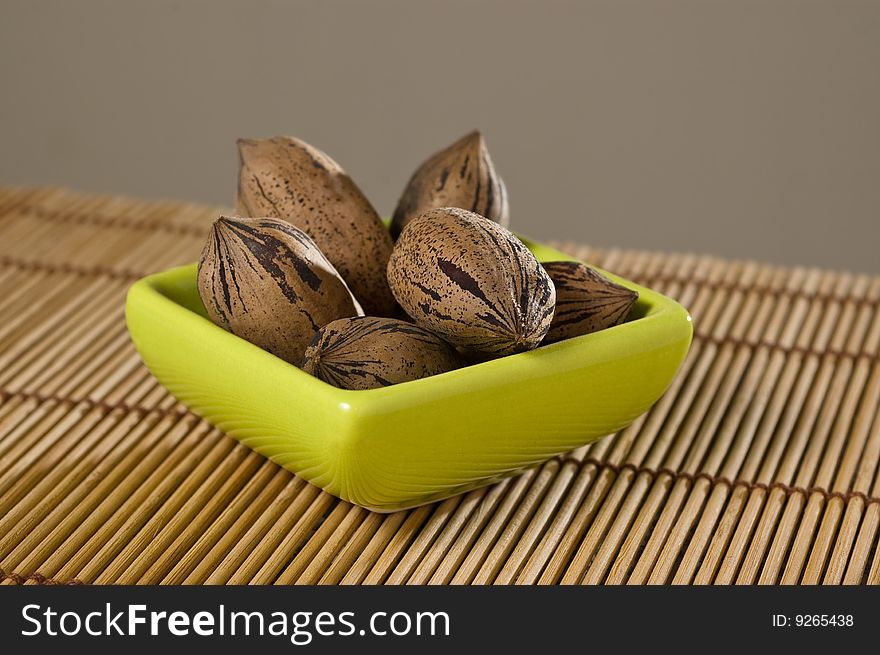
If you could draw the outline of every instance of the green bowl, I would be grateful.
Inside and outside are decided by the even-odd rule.
[[[660,294],[609,274],[610,278],[641,294],[628,322],[609,329],[420,380],[379,389],[355,391],[337,389],[211,323],[197,293],[195,263],[149,276],[132,285],[126,299],[126,320],[134,345],[150,371],[181,403],[230,436],[335,496],[376,511],[394,511],[442,499],[492,482],[621,429],[651,407],[665,391],[687,353],[692,337],[691,318],[683,307]],[[540,261],[573,259],[552,249],[526,241]]]

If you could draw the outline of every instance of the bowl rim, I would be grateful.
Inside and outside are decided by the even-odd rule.
[[[593,268],[613,281],[640,293],[636,304],[645,311],[639,317],[616,326],[588,334],[545,345],[532,350],[465,366],[455,370],[382,388],[359,390],[341,389],[333,386],[213,323],[201,307],[201,314],[179,300],[186,284],[192,284],[196,278],[198,263],[190,263],[149,275],[134,282],[129,289],[126,301],[126,311],[134,302],[164,313],[171,311],[184,329],[205,331],[206,336],[253,360],[253,366],[264,367],[278,375],[292,377],[291,383],[298,385],[303,391],[314,395],[316,401],[334,403],[344,411],[372,413],[371,409],[379,409],[386,403],[397,404],[402,397],[443,395],[446,388],[470,384],[479,386],[496,378],[500,370],[531,362],[559,365],[573,354],[600,351],[599,344],[610,341],[627,342],[631,350],[654,348],[658,343],[640,338],[648,328],[656,328],[656,334],[667,334],[670,341],[682,339],[681,323],[684,318],[691,325],[691,318],[687,310],[674,300],[648,288],[587,263]],[[583,261],[520,235],[523,242],[540,261]]]

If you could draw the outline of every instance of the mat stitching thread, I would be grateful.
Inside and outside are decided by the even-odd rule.
[[[796,493],[808,496],[814,493],[820,493],[826,501],[837,497],[845,503],[853,498],[860,498],[866,505],[880,503],[880,497],[874,497],[855,490],[846,492],[830,491],[818,486],[806,487],[791,485],[778,481],[769,484],[760,482],[743,480],[732,480],[724,476],[716,476],[707,472],[691,473],[664,467],[658,469],[628,462],[621,464],[617,464],[592,457],[588,457],[582,460],[569,456],[561,456],[553,458],[561,463],[571,463],[581,467],[586,464],[591,464],[599,468],[610,470],[616,474],[629,470],[636,474],[644,473],[655,479],[661,475],[666,475],[676,480],[685,479],[692,483],[702,478],[711,484],[723,484],[732,490],[737,487],[744,487],[750,490],[760,489],[766,492],[778,489],[789,495]],[[165,416],[181,417],[194,414],[182,408],[151,408],[123,403],[108,403],[87,398],[78,400],[53,394],[45,394],[34,392],[16,392],[0,389],[0,397],[4,402],[16,397],[41,401],[54,401],[63,403],[82,404],[109,412],[117,410],[144,415],[155,413]]]
[[[42,219],[77,224],[118,227],[145,230],[150,230],[201,237],[205,238],[207,228],[169,223],[153,219],[145,219],[130,221],[89,214],[63,213],[43,208],[38,205],[32,205],[18,208],[19,213],[36,216]],[[875,305],[880,303],[880,298],[852,298],[817,292],[802,293],[794,290],[766,285],[749,285],[738,282],[718,280],[697,281],[700,286],[718,290],[750,292],[759,290],[763,295],[780,296],[788,296],[810,300],[816,299],[836,301],[840,301],[848,299],[860,304]],[[650,276],[640,279],[650,279],[654,284],[667,283],[685,283],[692,282],[693,278],[665,273]]]
[[[18,209],[19,213],[57,222],[81,225],[93,225],[105,227],[114,227],[157,231],[201,237],[207,237],[207,227],[203,228],[192,226],[169,223],[154,219],[145,219],[134,221],[128,221],[96,215],[70,213],[66,214],[54,212],[35,205]]]
[[[579,467],[587,464],[591,464],[601,469],[609,470],[616,474],[628,470],[636,474],[646,474],[655,479],[662,475],[666,475],[676,480],[683,479],[693,483],[700,479],[705,480],[712,485],[721,484],[732,490],[738,487],[743,487],[749,490],[760,490],[767,492],[778,489],[789,495],[797,493],[807,497],[815,493],[821,494],[826,501],[836,497],[845,503],[854,498],[858,498],[864,502],[866,506],[880,502],[880,497],[873,497],[859,491],[854,490],[846,492],[830,491],[818,486],[806,487],[791,485],[778,481],[769,484],[760,482],[739,479],[732,480],[724,476],[716,476],[707,472],[691,473],[683,471],[676,471],[668,467],[662,467],[658,469],[642,465],[638,465],[628,462],[621,464],[617,464],[591,457],[580,460],[571,456],[564,456],[555,458],[562,463],[571,463]]]
[[[75,578],[68,580],[57,580],[52,578],[48,578],[38,573],[34,573],[22,575],[12,572],[6,572],[0,569],[0,581],[10,580],[17,585],[22,585],[29,581],[36,582],[37,584],[51,586],[72,586],[86,584]]]
[[[754,350],[760,347],[786,354],[798,354],[802,356],[812,355],[822,357],[829,355],[838,359],[859,359],[865,357],[872,361],[880,360],[880,353],[869,352],[863,348],[857,352],[832,348],[821,350],[794,345],[786,345],[766,340],[752,340],[733,337],[718,337],[710,335],[695,333],[694,339],[704,341],[717,346],[730,345],[747,347]]]
[[[662,274],[652,275],[637,275],[631,275],[637,283],[648,286],[675,282],[684,284],[693,283],[702,288],[728,291],[755,292],[776,297],[782,296],[814,302],[852,303],[858,306],[875,307],[880,306],[880,297],[856,297],[830,293],[806,292],[788,289],[780,289],[764,285],[750,285],[713,280],[702,280]],[[27,271],[43,271],[51,273],[62,273],[83,276],[106,277],[129,280],[137,280],[152,273],[100,266],[90,267],[67,263],[51,263],[21,259],[7,255],[0,255],[0,266],[12,267]]]
[[[19,391],[0,389],[0,400],[5,402],[16,397],[26,400],[35,400],[39,402],[52,402],[75,404],[85,404],[91,409],[102,409],[108,413],[118,410],[143,416],[150,414],[157,414],[164,416],[182,417],[188,415],[196,416],[185,409],[178,407],[162,408],[158,407],[152,408],[139,405],[133,405],[125,402],[109,403],[105,401],[86,398],[77,399],[56,394],[48,394],[39,392]]]
[[[817,300],[824,302],[851,302],[857,305],[875,306],[880,304],[880,296],[874,295],[855,297],[849,295],[814,291],[806,291],[762,284],[749,285],[740,281],[710,280],[702,280],[674,274],[662,273],[645,277],[653,284],[686,283],[694,283],[701,287],[708,288],[712,290],[735,291],[746,293],[757,291],[766,296],[777,297],[788,297],[796,299],[803,299],[811,302]],[[638,281],[638,275],[634,281]]]
[[[116,279],[135,280],[144,277],[150,273],[121,269],[115,269],[101,266],[87,267],[64,263],[53,264],[44,262],[23,260],[3,254],[0,258],[0,266],[12,267],[25,271],[35,271],[68,274],[87,277],[108,277]]]
[[[867,351],[863,348],[857,352],[832,348],[820,350],[793,345],[786,345],[765,340],[753,340],[730,337],[720,337],[694,332],[693,340],[707,342],[717,346],[731,345],[736,346],[744,346],[754,350],[760,347],[785,354],[798,354],[802,356],[812,356],[823,357],[830,356],[835,359],[848,359],[857,360],[861,358],[866,358],[872,362],[880,361],[880,353]],[[71,400],[69,397],[63,400]]]

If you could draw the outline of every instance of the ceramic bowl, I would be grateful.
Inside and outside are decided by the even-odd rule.
[[[487,484],[619,430],[650,408],[667,388],[687,353],[692,337],[692,323],[685,308],[658,293],[608,273],[609,277],[641,294],[626,324],[424,379],[378,389],[354,391],[335,388],[217,326],[208,319],[196,289],[197,265],[191,264],[146,277],[129,288],[125,315],[133,343],[152,374],[182,403],[223,432],[335,496],[376,511],[393,511],[435,501]],[[541,262],[573,258],[528,240],[527,244]]]

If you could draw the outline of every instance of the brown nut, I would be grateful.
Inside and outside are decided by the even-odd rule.
[[[401,306],[417,324],[434,332],[450,343],[464,349],[498,356],[528,350],[538,345],[547,333],[554,313],[555,291],[550,277],[527,248],[509,231],[495,222],[460,208],[442,208],[425,212],[407,225],[396,244],[388,264],[388,278],[393,292]]]
[[[410,323],[393,319],[364,316],[337,320],[323,327],[314,337],[306,351],[302,368],[307,372],[337,387],[345,389],[372,389],[423,378],[459,368],[463,362],[453,348],[430,332]]]
[[[337,163],[324,153],[303,141],[285,136],[264,140],[238,139],[240,163],[237,211],[245,216],[271,216],[285,220],[309,234],[347,283],[355,296],[370,314],[389,315],[394,311],[394,300],[388,287],[384,272],[392,246],[392,240],[376,211],[358,187]]]
[[[211,234],[203,250],[198,269],[198,291],[209,316],[216,324],[291,363],[299,365],[306,347],[320,327],[339,318],[361,315],[362,311],[343,280],[308,235],[285,221],[272,218],[236,218],[222,217],[214,223]]]
[[[458,207],[469,210],[506,226],[509,222],[509,211],[506,189],[502,179],[496,172],[484,140],[479,131],[474,131],[430,157],[419,166],[409,181],[399,201],[392,218],[391,233],[396,239],[407,224],[414,218],[427,210],[444,207]]]
[[[638,298],[637,292],[615,283],[583,263],[571,261],[543,262],[544,268],[552,279],[556,289],[556,306],[554,318],[544,343],[550,343],[612,327],[624,321]]]

